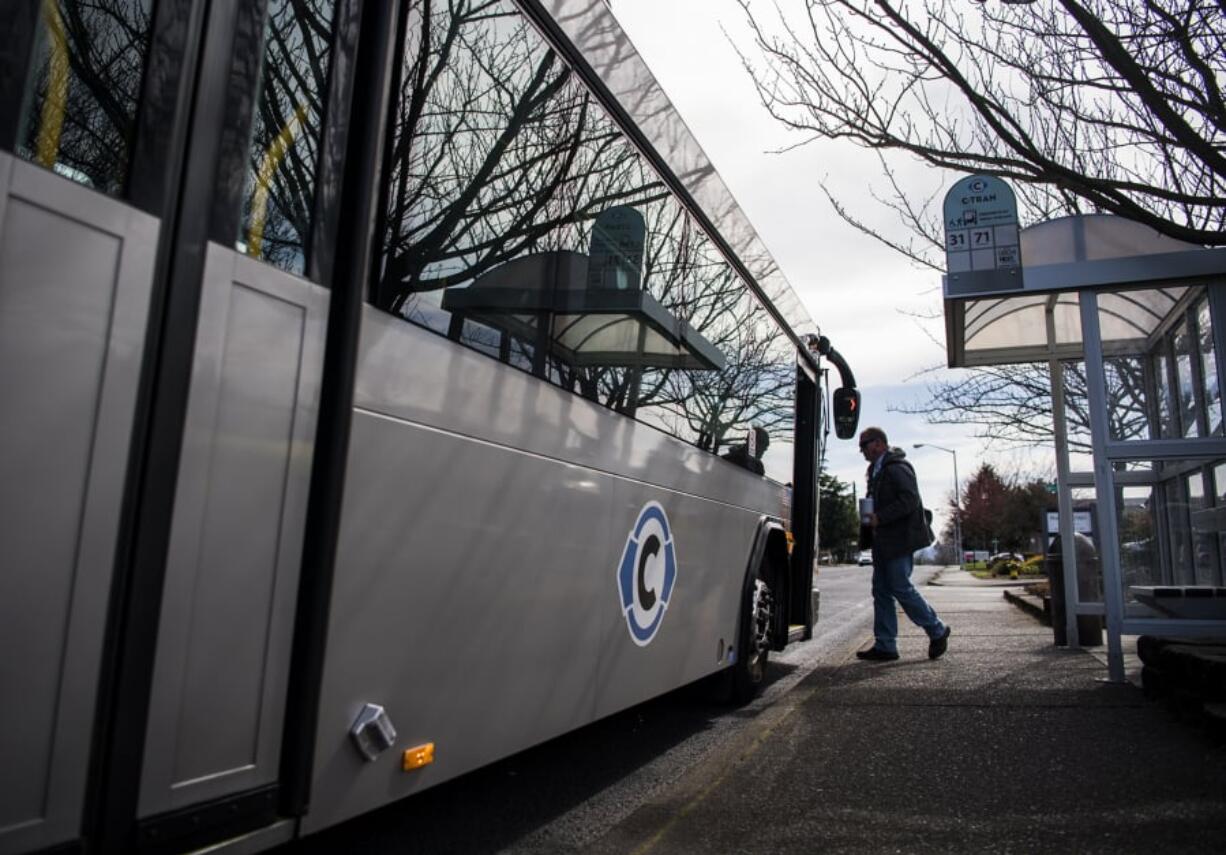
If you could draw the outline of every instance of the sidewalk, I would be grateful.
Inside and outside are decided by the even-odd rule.
[[[929,581],[929,585],[942,586],[987,588],[1004,589],[1021,588],[1028,584],[1039,581],[1044,577],[1031,577],[1015,579],[1005,578],[990,578],[982,579],[957,566],[945,566],[935,577]]]
[[[617,853],[796,852],[1219,852],[1226,851],[1226,748],[1160,705],[1145,700],[1135,685],[1102,683],[1103,665],[1085,651],[1054,648],[1050,630],[1005,601],[999,586],[951,584],[963,575],[956,569],[922,591],[953,630],[948,654],[934,663],[926,658],[927,637],[902,617],[899,662],[862,664],[850,652],[834,665],[817,669],[779,703],[761,711],[746,734],[616,826],[589,851]]]

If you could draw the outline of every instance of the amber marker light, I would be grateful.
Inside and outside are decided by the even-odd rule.
[[[403,771],[411,771],[433,763],[435,743],[431,742],[406,749],[403,753]]]

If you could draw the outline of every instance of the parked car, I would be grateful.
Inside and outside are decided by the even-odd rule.
[[[872,565],[873,561],[872,550],[866,550],[859,553],[858,560],[858,564],[861,566]]]
[[[999,561],[1014,561],[1020,563],[1025,560],[1021,554],[1013,552],[1002,552],[991,555],[988,559],[988,564],[993,564]]]

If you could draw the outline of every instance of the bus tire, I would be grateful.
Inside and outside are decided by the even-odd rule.
[[[731,670],[732,683],[731,702],[737,706],[746,704],[758,695],[764,685],[771,644],[769,634],[773,608],[773,599],[770,588],[760,576],[756,575],[747,580],[743,594],[740,624],[737,643],[736,660]]]

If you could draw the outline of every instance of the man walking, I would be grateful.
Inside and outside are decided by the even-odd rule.
[[[889,447],[885,431],[876,427],[868,427],[860,434],[859,447],[869,464],[867,497],[872,499],[872,511],[861,521],[861,548],[871,546],[873,558],[872,592],[874,608],[874,646],[856,654],[860,660],[889,661],[898,659],[897,642],[898,625],[895,601],[901,605],[908,618],[925,630],[930,640],[928,652],[929,659],[937,659],[946,651],[950,630],[911,582],[913,551],[930,545],[929,527],[923,511],[914,470],[902,449]]]

